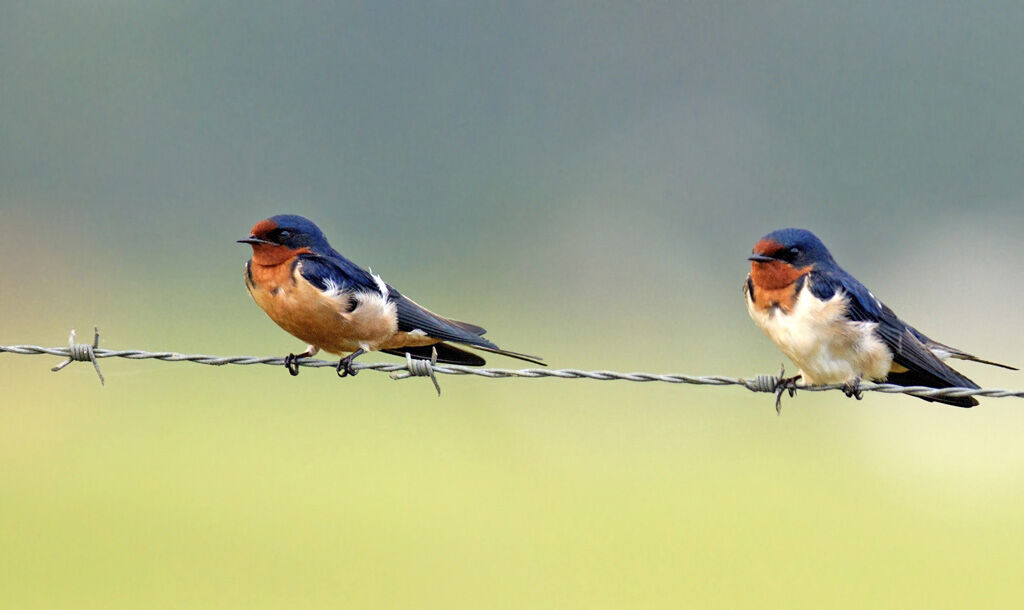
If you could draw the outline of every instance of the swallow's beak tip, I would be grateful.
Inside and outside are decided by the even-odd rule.
[[[746,259],[754,262],[771,262],[772,258],[764,255],[758,254],[752,254]]]
[[[249,236],[249,237],[237,240],[236,239],[236,243],[240,243],[252,245],[257,244],[263,243],[267,243],[266,241],[255,237],[256,236]]]

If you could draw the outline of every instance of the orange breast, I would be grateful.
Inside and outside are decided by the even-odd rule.
[[[298,266],[286,263],[267,267],[251,261],[247,271],[246,283],[254,300],[280,327],[301,340],[331,353],[342,354],[361,349],[377,349],[388,341],[397,330],[397,322],[393,305],[372,307],[358,304],[354,309],[350,309],[351,295],[345,293],[329,296],[301,277]]]
[[[269,290],[273,290],[294,283],[292,271],[292,264],[286,264],[283,262],[271,265],[259,264],[255,258],[249,264],[247,268],[248,277],[247,283],[251,282],[253,286]]]

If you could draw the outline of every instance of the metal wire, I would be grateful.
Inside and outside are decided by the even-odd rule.
[[[440,388],[435,375],[473,375],[492,379],[503,378],[532,378],[586,379],[604,381],[656,382],[676,384],[719,386],[741,386],[753,392],[775,393],[780,400],[782,392],[793,389],[792,385],[785,385],[782,371],[778,376],[760,375],[750,378],[638,372],[624,373],[604,370],[590,371],[575,369],[528,368],[524,369],[482,368],[436,363],[436,357],[431,361],[411,358],[408,354],[406,361],[393,363],[383,362],[356,363],[352,366],[356,371],[369,370],[391,374],[392,379],[426,376],[431,378],[440,396]],[[134,360],[152,359],[167,362],[190,362],[213,366],[236,365],[261,365],[284,366],[284,357],[228,356],[135,350],[111,350],[98,347],[99,334],[97,329],[92,344],[74,344],[75,333],[72,329],[68,347],[45,347],[34,345],[0,346],[0,352],[21,355],[50,355],[68,358],[51,370],[58,371],[75,361],[88,361],[92,363],[102,383],[104,379],[97,360],[105,358],[124,358]],[[906,394],[925,398],[959,397],[1024,398],[1024,390],[961,388],[937,388],[861,382],[856,391]],[[300,366],[313,368],[338,367],[338,362],[307,358],[297,361]],[[795,386],[802,391],[820,391],[841,390],[849,392],[851,388],[841,384],[820,386]]]

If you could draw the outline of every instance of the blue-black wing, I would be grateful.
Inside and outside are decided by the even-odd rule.
[[[485,331],[482,327],[445,318],[434,313],[421,306],[389,286],[389,298],[395,303],[398,317],[398,330],[408,332],[419,330],[433,338],[464,344],[486,351],[503,355],[537,364],[545,365],[538,357],[502,349],[492,342],[480,336]]]
[[[448,341],[453,341],[470,345],[497,349],[496,345],[478,334],[455,324],[451,321],[428,310],[403,295],[389,285],[389,296],[396,306],[398,318],[398,330],[408,332],[419,330],[431,337]]]
[[[888,374],[887,382],[905,386],[918,385],[937,388],[952,387],[978,388],[975,383],[947,365],[933,353],[919,337],[924,337],[918,331],[904,322],[888,307],[874,296],[857,280],[841,269],[820,271],[812,271],[809,278],[811,292],[820,299],[831,299],[838,291],[845,294],[848,302],[847,315],[853,321],[877,323],[874,332],[893,353],[893,363],[907,370]],[[969,407],[978,404],[974,398],[937,398],[932,400],[962,407]]]
[[[325,291],[333,288],[349,292],[379,291],[373,277],[359,266],[339,255],[335,257],[328,257],[315,254],[304,254],[297,257],[301,265],[300,272],[303,277],[319,289]]]

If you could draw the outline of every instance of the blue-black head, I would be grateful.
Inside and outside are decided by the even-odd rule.
[[[774,231],[765,236],[755,244],[752,254],[748,259],[757,263],[781,262],[799,268],[814,266],[835,265],[835,260],[820,239],[808,230],[795,228],[786,228]]]
[[[258,223],[252,228],[250,237],[238,240],[239,243],[246,243],[254,246],[282,246],[290,250],[297,250],[305,248],[315,251],[329,249],[329,245],[321,230],[311,221],[301,216],[284,214],[273,216]]]

